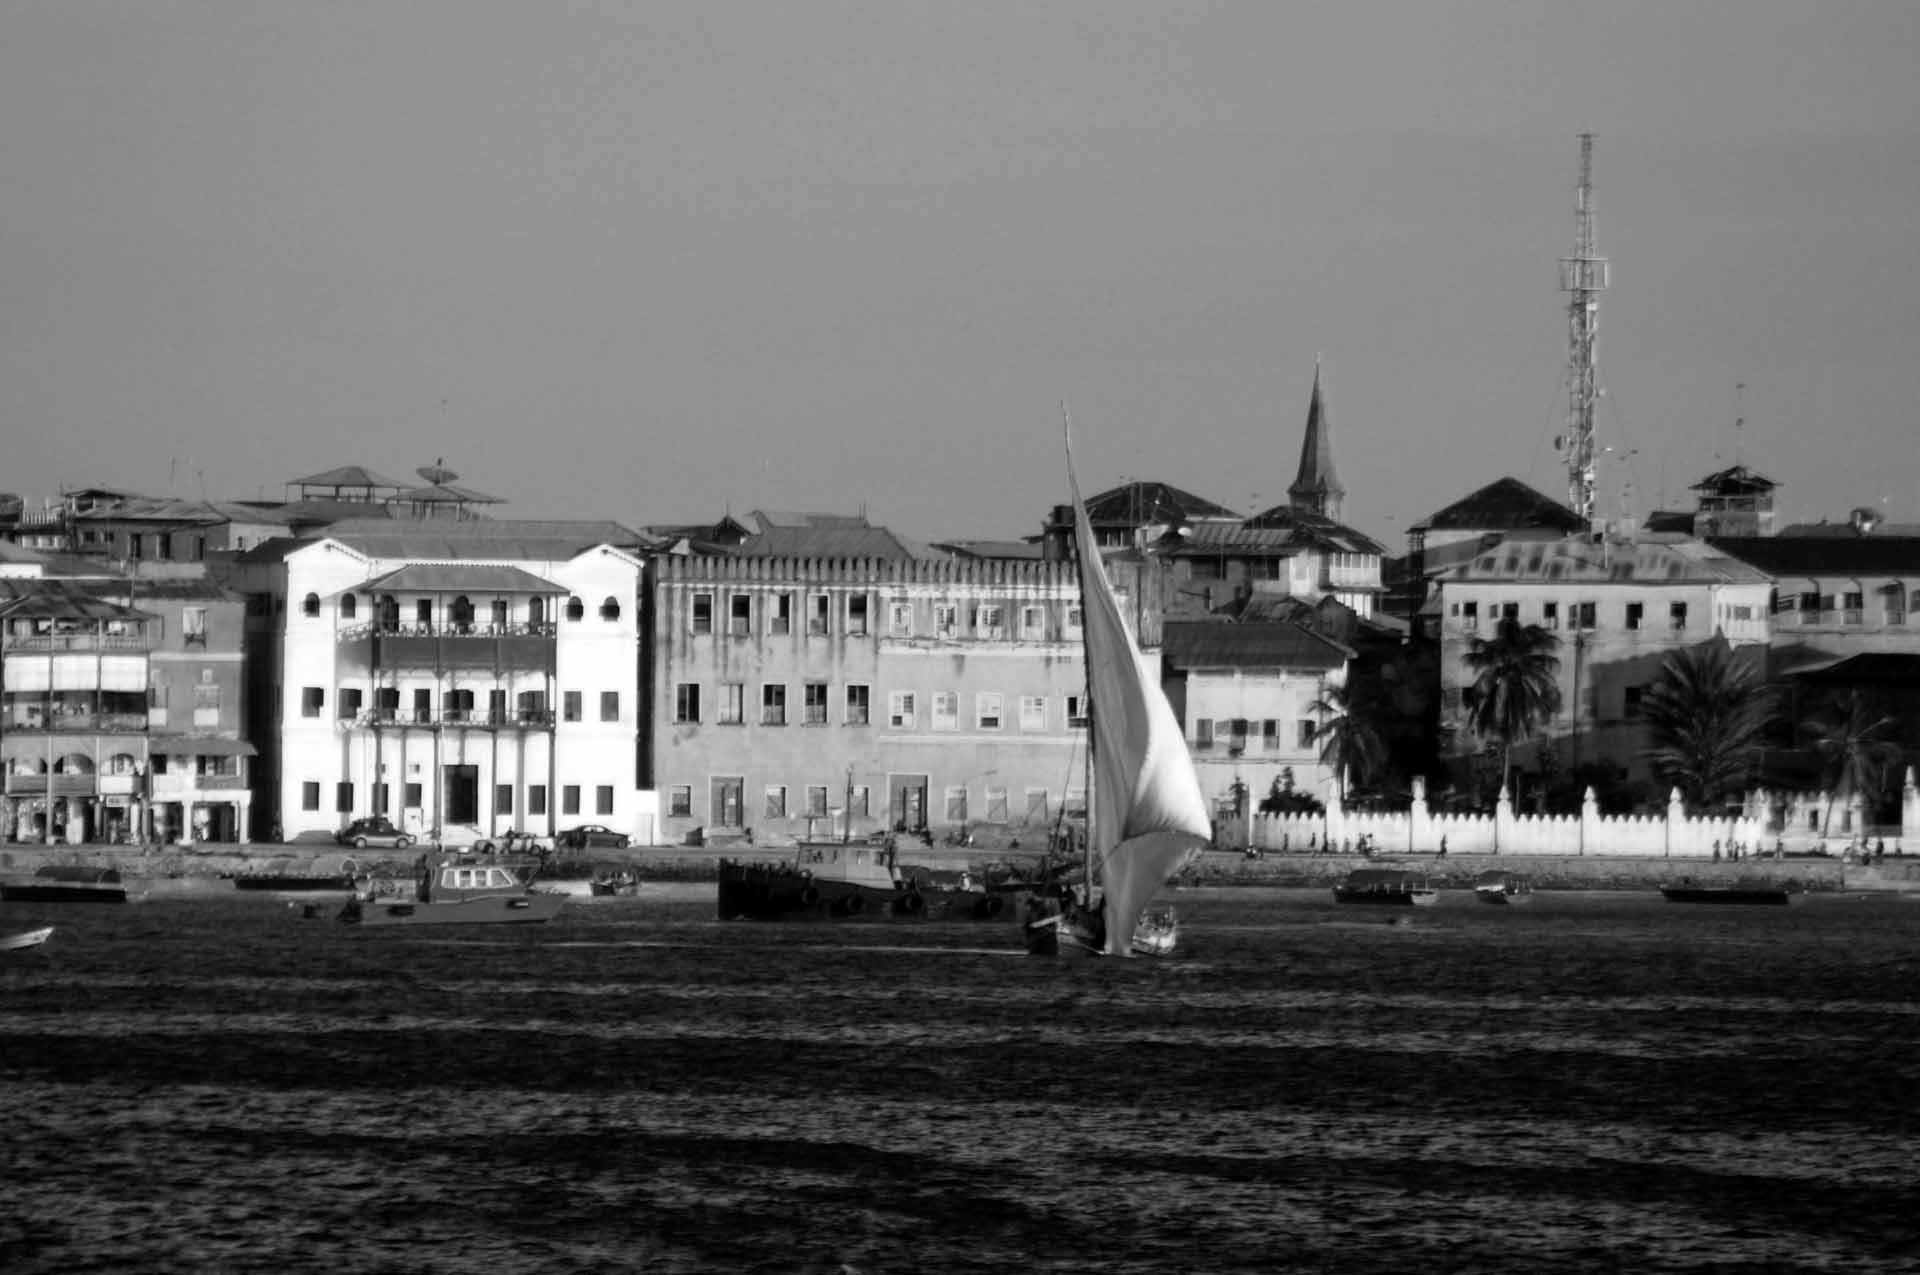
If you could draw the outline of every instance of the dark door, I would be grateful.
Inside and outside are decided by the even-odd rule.
[[[927,776],[894,776],[891,780],[892,790],[890,806],[893,827],[897,830],[914,831],[926,828]]]
[[[442,824],[475,824],[479,822],[478,789],[478,765],[448,765],[444,767],[445,791],[445,803]]]

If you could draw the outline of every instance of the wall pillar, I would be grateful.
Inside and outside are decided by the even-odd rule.
[[[1495,855],[1512,850],[1517,832],[1510,793],[1504,781],[1498,793],[1495,815],[1494,850]]]
[[[1665,855],[1671,858],[1676,829],[1685,829],[1685,808],[1679,791],[1676,787],[1671,789],[1667,810],[1665,834]]]
[[[1580,817],[1579,854],[1583,856],[1590,844],[1598,848],[1601,822],[1595,789],[1590,784],[1584,791]]]

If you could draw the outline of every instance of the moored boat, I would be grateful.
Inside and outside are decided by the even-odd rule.
[[[433,859],[423,855],[413,882],[369,880],[366,890],[356,892],[339,914],[340,921],[365,925],[473,924],[482,923],[536,923],[551,920],[566,902],[565,894],[535,888],[532,883],[538,866],[456,854]]]
[[[12,902],[62,903],[125,903],[129,896],[121,874],[117,869],[72,865],[47,865],[40,868],[30,877],[19,877],[0,882],[0,900]]]
[[[1402,869],[1362,869],[1351,872],[1343,882],[1332,889],[1336,903],[1345,904],[1391,906],[1432,906],[1438,902],[1438,892],[1424,874]]]
[[[1783,887],[1759,886],[1704,886],[1685,883],[1679,885],[1662,887],[1661,894],[1668,902],[1686,904],[1753,906],[1785,906],[1791,902],[1791,892]]]
[[[1480,902],[1498,906],[1515,906],[1531,902],[1534,890],[1533,880],[1528,875],[1504,870],[1490,870],[1479,874],[1474,883],[1474,895]]]
[[[865,916],[924,915],[926,899],[895,873],[892,849],[861,842],[803,843],[790,862],[756,863],[723,859],[719,866],[717,907],[719,919],[848,919]]]

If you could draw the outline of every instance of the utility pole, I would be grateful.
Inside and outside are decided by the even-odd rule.
[[[1594,522],[1596,470],[1595,407],[1598,395],[1596,356],[1599,315],[1599,293],[1608,287],[1608,261],[1597,253],[1594,228],[1591,169],[1594,134],[1582,132],[1576,214],[1577,233],[1574,254],[1560,260],[1561,290],[1569,294],[1568,416],[1566,433],[1559,441],[1566,456],[1570,507],[1591,530]]]

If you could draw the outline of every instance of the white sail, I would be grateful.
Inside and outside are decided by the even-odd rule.
[[[1105,951],[1110,955],[1130,955],[1132,936],[1141,911],[1187,854],[1210,843],[1212,822],[1179,725],[1151,670],[1145,665],[1119,607],[1103,564],[1073,475],[1070,449],[1068,460],[1083,607],[1083,628],[1094,745],[1092,845],[1104,882]]]

